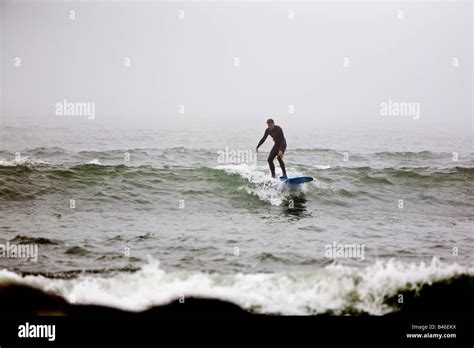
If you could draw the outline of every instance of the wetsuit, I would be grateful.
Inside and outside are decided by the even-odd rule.
[[[282,128],[276,125],[271,129],[267,128],[264,135],[257,145],[257,149],[263,144],[268,136],[269,135],[272,137],[275,143],[269,154],[268,161],[271,172],[272,177],[275,177],[275,167],[273,162],[279,151],[285,152],[287,144],[284,136]],[[285,164],[282,158],[278,156],[277,158],[279,162],[284,177],[286,177],[286,173]]]

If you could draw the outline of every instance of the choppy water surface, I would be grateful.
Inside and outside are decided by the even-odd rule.
[[[472,272],[474,202],[473,197],[474,161],[470,139],[437,137],[424,139],[395,134],[380,136],[334,132],[301,135],[287,131],[288,149],[285,158],[290,176],[311,175],[316,180],[301,187],[289,189],[270,179],[266,159],[270,144],[263,146],[257,162],[231,163],[223,161],[218,151],[253,150],[264,129],[243,133],[202,131],[100,130],[33,129],[5,128],[1,130],[0,165],[0,242],[38,246],[38,262],[2,257],[0,278],[17,279],[21,275],[34,274],[18,281],[40,284],[79,302],[98,302],[136,309],[163,302],[186,291],[203,296],[220,296],[255,311],[308,314],[351,307],[373,313],[386,312],[382,304],[369,302],[363,297],[372,291],[380,296],[399,287]],[[357,257],[332,259],[327,257],[328,247],[343,244],[363,246],[363,254]],[[360,292],[360,301],[346,302],[354,291]],[[295,302],[281,302],[290,295],[300,299]],[[124,286],[131,281],[139,290],[137,294],[133,288]],[[110,283],[123,289],[115,294]]]

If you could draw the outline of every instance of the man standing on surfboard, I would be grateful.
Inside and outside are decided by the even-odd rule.
[[[267,122],[268,127],[265,131],[264,135],[258,144],[256,150],[258,155],[258,149],[265,141],[269,134],[273,139],[275,144],[274,145],[270,152],[268,159],[269,166],[271,171],[272,178],[276,178],[275,171],[275,167],[273,162],[276,156],[278,160],[283,174],[282,179],[287,178],[285,166],[283,159],[284,153],[286,149],[287,144],[284,136],[282,128],[275,124],[273,119],[268,119]]]

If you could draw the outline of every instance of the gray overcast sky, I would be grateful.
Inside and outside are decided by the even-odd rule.
[[[320,127],[449,129],[454,132],[472,132],[472,2],[297,2],[92,2],[8,1],[1,4],[2,38],[1,49],[2,125],[35,125],[71,127],[90,125],[108,127],[171,128],[192,126],[231,125],[244,128],[250,124],[262,126],[267,116],[274,116],[280,124],[294,123],[302,127]],[[390,100],[420,103],[420,120],[407,117],[384,117],[380,115],[380,103]],[[55,116],[55,104],[64,100],[75,102],[95,102],[96,118]],[[454,56],[460,61],[457,68],[451,66]],[[124,67],[124,57],[130,57],[130,67]],[[15,67],[15,57],[21,58],[21,67]],[[75,10],[75,19],[70,20],[70,10]],[[184,105],[184,114],[179,114],[179,105]],[[294,105],[294,114],[289,114],[289,105]],[[349,61],[349,67],[343,65],[345,56]],[[240,67],[233,66],[238,56]],[[180,10],[184,11],[184,19],[179,18]]]

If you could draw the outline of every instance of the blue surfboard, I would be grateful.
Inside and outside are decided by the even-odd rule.
[[[289,184],[293,185],[302,184],[308,182],[313,181],[313,178],[309,176],[301,176],[299,177],[292,177],[284,179],[280,178],[281,182],[285,184]]]

